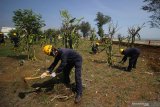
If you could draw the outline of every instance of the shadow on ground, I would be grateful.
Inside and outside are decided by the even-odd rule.
[[[10,55],[6,56],[17,60],[24,60],[28,58],[27,55],[11,55],[13,56]]]
[[[126,67],[124,67],[117,65],[113,65],[110,67],[121,70],[122,71],[127,72],[126,69]]]
[[[36,94],[43,93],[47,93],[51,92],[55,90],[55,88],[54,88],[56,84],[63,84],[66,86],[64,87],[70,89],[74,94],[76,91],[76,87],[75,83],[69,84],[65,85],[67,84],[64,84],[63,79],[62,75],[58,76],[57,78],[53,78],[48,80],[41,83],[36,83],[32,84],[31,88],[32,86],[33,89],[32,90],[20,92],[18,93],[18,97],[22,99],[25,98],[26,95],[33,93],[38,93]]]

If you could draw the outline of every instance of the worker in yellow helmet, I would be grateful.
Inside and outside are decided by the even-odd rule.
[[[121,48],[120,51],[121,55],[123,53],[124,49]]]
[[[124,69],[127,71],[131,71],[133,69],[131,68],[136,68],[136,66],[137,60],[140,54],[140,50],[137,48],[129,48],[127,49],[123,50],[125,49],[120,49],[120,52],[123,56],[124,54],[124,56],[120,62],[118,63],[122,63],[122,64],[126,62],[126,61],[129,56],[129,64],[127,68],[128,69]]]
[[[92,45],[92,50],[93,54],[96,54],[99,50],[99,43],[97,41],[97,43]]]
[[[16,33],[13,33],[14,36],[16,36]]]
[[[11,37],[11,42],[13,43],[15,48],[19,46],[19,38],[17,34],[17,33],[14,32]]]
[[[44,45],[43,51],[45,54],[50,55],[52,50],[52,45],[46,45],[45,47]]]
[[[99,43],[97,41],[96,45],[99,46]]]
[[[70,80],[69,75],[72,68],[75,67],[75,76],[76,88],[76,92],[75,103],[76,103],[80,102],[82,95],[82,81],[81,77],[82,63],[82,59],[81,55],[74,50],[73,49],[61,48],[57,49],[52,45],[45,45],[43,48],[43,52],[47,55],[55,57],[55,58],[52,64],[48,67],[47,71],[41,74],[41,78],[43,78],[47,76],[49,74],[51,74],[52,77],[54,77],[58,74],[62,72],[64,73],[64,82],[66,86],[70,86]],[[59,66],[56,70],[55,72],[52,72],[60,60],[61,60],[61,64]]]

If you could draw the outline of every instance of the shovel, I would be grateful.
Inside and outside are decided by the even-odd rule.
[[[37,76],[33,77],[25,77],[24,80],[25,84],[26,82],[26,80],[30,80],[39,79],[42,77],[40,76]],[[52,77],[51,74],[49,74],[45,77]],[[57,76],[62,73],[57,73],[56,76]]]
[[[23,79],[27,80],[30,80],[37,79],[41,78],[41,76],[38,76],[34,77],[26,77]],[[52,75],[48,75],[45,77],[50,77]]]
[[[40,79],[42,77],[40,76],[37,76],[33,77],[26,77],[23,79],[26,84],[27,79],[28,80]],[[45,77],[51,77],[51,75],[49,74]]]

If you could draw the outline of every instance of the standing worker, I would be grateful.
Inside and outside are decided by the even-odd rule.
[[[140,50],[137,48],[129,48],[125,50],[124,49],[120,49],[120,53],[124,55],[124,56],[120,62],[118,63],[122,63],[126,62],[127,58],[128,56],[129,58],[129,64],[126,70],[126,71],[130,71],[129,72],[133,69],[131,68],[136,68],[136,66],[137,60],[140,54]]]
[[[81,55],[80,55],[75,51],[71,49],[64,48],[60,49],[56,49],[54,46],[50,45],[45,45],[43,49],[44,53],[50,56],[51,56],[55,57],[54,61],[47,70],[46,72],[42,73],[41,78],[43,78],[47,76],[49,74],[51,74],[53,78],[54,76],[55,78],[56,74],[58,74],[63,71],[64,75],[64,82],[67,86],[68,85],[70,84],[70,80],[69,75],[72,68],[75,67],[75,76],[76,88],[76,92],[75,103],[76,103],[80,102],[82,95],[82,81],[81,77],[82,63],[82,59]],[[55,68],[57,64],[61,59],[61,63],[56,71],[52,73],[53,69]]]
[[[1,31],[0,33],[0,44],[4,43],[5,45],[4,35]]]
[[[19,46],[19,38],[17,34],[16,33],[13,33],[12,37],[11,35],[11,42],[15,44],[14,45],[15,48]]]

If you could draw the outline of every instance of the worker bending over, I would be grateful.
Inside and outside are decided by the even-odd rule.
[[[94,54],[98,53],[99,49],[99,43],[94,44],[92,46],[92,50],[93,54]]]
[[[124,49],[120,49],[120,53],[124,55],[124,56],[120,62],[121,63],[122,63],[126,62],[127,58],[128,56],[129,58],[129,64],[126,70],[126,71],[130,71],[133,69],[131,68],[136,68],[136,66],[137,60],[140,54],[140,50],[137,48],[129,48],[125,50]]]
[[[56,49],[54,46],[50,45],[45,45],[43,49],[44,53],[50,56],[56,57],[55,58],[53,62],[47,70],[47,71],[42,74],[41,77],[42,78],[46,77],[49,73],[50,74],[54,77],[55,77],[57,73],[58,74],[63,71],[64,75],[64,82],[66,85],[70,84],[70,80],[69,75],[72,68],[75,67],[75,76],[76,88],[76,92],[75,103],[76,103],[80,102],[82,94],[82,81],[81,77],[82,63],[82,59],[81,55],[77,53],[77,52],[72,49],[63,48],[61,49]],[[60,60],[61,60],[61,63],[55,72],[52,73],[53,69],[54,69]]]

